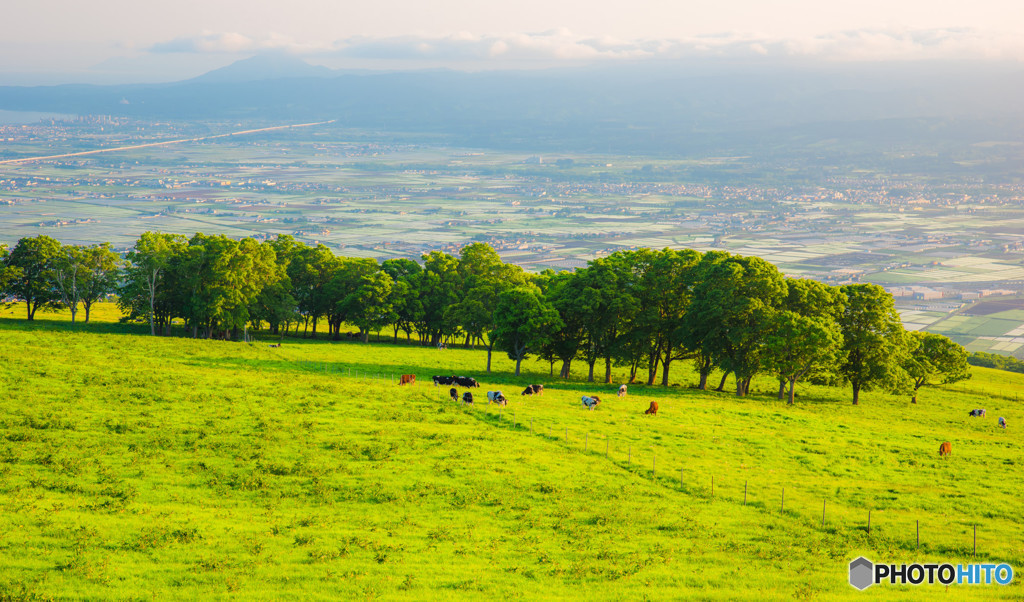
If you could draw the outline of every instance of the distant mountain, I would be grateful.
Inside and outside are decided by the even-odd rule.
[[[311,65],[300,58],[284,53],[266,53],[237,61],[229,65],[209,72],[186,81],[192,83],[215,83],[226,84],[289,78],[319,78],[336,76],[335,72],[327,67]]]
[[[143,119],[222,119],[285,122],[334,119],[340,127],[446,136],[451,143],[472,146],[547,151],[654,154],[718,153],[724,155],[785,152],[793,148],[850,150],[877,156],[911,145],[960,147],[995,141],[1018,142],[1024,135],[1024,77],[1019,63],[816,64],[628,64],[576,70],[460,72],[456,71],[336,72],[287,55],[260,55],[185,81],[160,85],[0,87],[0,109],[75,114],[121,115]]]

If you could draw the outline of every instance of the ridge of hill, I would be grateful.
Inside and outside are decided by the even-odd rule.
[[[98,308],[96,324],[69,326],[59,315],[34,323],[0,318],[0,331],[10,352],[0,356],[0,504],[0,590],[18,597],[227,596],[249,598],[296,596],[436,598],[525,597],[768,599],[839,597],[856,593],[846,582],[848,562],[861,554],[877,562],[971,561],[973,526],[978,525],[978,560],[1022,566],[1020,500],[1022,454],[1015,428],[1024,422],[1017,396],[1024,391],[1024,376],[975,367],[974,380],[926,391],[916,406],[886,394],[866,392],[857,408],[837,389],[809,386],[792,408],[772,398],[769,378],[747,399],[687,388],[696,376],[687,374],[679,387],[631,386],[629,397],[615,398],[613,386],[552,379],[542,363],[529,363],[522,379],[510,376],[511,361],[496,357],[494,374],[484,375],[482,351],[287,339],[282,346],[143,336],[144,327],[114,324],[116,309]],[[479,377],[478,401],[487,389],[504,389],[509,406],[453,404],[428,376],[453,373]],[[959,587],[959,597],[1020,598],[1020,579],[1007,587]],[[916,587],[877,586],[877,596],[903,598],[925,593]],[[586,393],[603,395],[598,410],[587,412],[578,401]],[[544,396],[517,395],[530,382],[546,383]],[[417,374],[419,384],[399,388],[392,378],[403,373]],[[953,457],[938,459],[939,442],[953,442]],[[649,400],[659,401],[659,416],[643,416]],[[987,407],[987,419],[966,417],[973,407]],[[1011,424],[1006,431],[993,426],[1000,414]],[[915,540],[915,521],[920,521],[920,551]]]

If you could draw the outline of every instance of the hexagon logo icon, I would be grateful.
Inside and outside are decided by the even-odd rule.
[[[874,581],[873,576],[873,563],[863,557],[859,557],[849,563],[849,581],[850,585],[862,591],[872,585]]]

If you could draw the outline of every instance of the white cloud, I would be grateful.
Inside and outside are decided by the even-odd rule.
[[[564,29],[543,32],[481,35],[463,31],[446,36],[351,37],[327,45],[301,44],[285,36],[272,35],[257,39],[238,33],[204,32],[195,36],[181,37],[152,46],[149,51],[157,53],[251,53],[269,50],[286,51],[304,55],[380,61],[472,63],[497,66],[504,64],[582,62],[617,60],[674,59],[698,57],[751,58],[761,57],[780,58],[792,57],[858,61],[945,59],[987,59],[1024,60],[1024,40],[1018,36],[968,29],[896,30],[865,30],[845,31],[805,38],[772,38],[747,34],[727,33],[680,39],[634,40],[580,36]]]

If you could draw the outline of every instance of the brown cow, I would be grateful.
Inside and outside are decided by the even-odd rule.
[[[645,414],[647,414],[656,415],[658,410],[658,403],[655,401],[651,401],[650,406],[645,412]]]
[[[416,378],[414,374],[401,374],[401,380],[399,386],[409,384],[415,384],[415,378]]]
[[[940,446],[939,451],[940,457],[948,456],[951,455],[951,443],[947,441],[948,442],[943,442]]]

